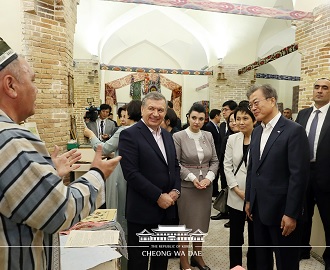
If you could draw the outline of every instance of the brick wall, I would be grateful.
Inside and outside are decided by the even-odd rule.
[[[39,90],[37,98],[37,106],[35,115],[26,121],[36,122],[42,140],[44,140],[48,149],[52,151],[55,144],[66,148],[66,143],[70,137],[70,115],[73,111],[68,104],[68,74],[73,72],[72,62],[74,35],[76,21],[77,7],[77,1],[67,0],[44,0],[43,1],[33,0],[21,1],[23,9],[22,27],[23,37],[23,53],[37,75],[35,82]]]
[[[297,24],[296,35],[296,42],[298,43],[299,49],[298,49],[301,54],[301,81],[299,86],[300,88],[299,104],[298,106],[299,110],[303,108],[309,107],[313,104],[312,97],[313,85],[316,79],[324,77],[330,78],[330,4],[325,4],[314,9],[314,16],[322,15],[321,19],[315,22],[300,22]]]
[[[212,67],[213,72],[213,76],[209,76],[210,102],[210,109],[214,109],[216,108],[221,109],[223,103],[226,101],[231,99],[236,101],[237,103],[242,100],[247,100],[246,93],[249,88],[254,82],[254,71],[247,72],[241,75],[238,75],[238,69],[243,67],[239,65],[223,65],[221,66],[216,66]]]
[[[84,126],[83,121],[83,117],[86,111],[86,107],[90,107],[87,101],[87,98],[94,98],[93,105],[97,107],[100,105],[100,83],[99,72],[100,74],[99,66],[99,62],[88,59],[87,60],[75,59],[74,62],[74,95],[75,97],[74,114],[76,118],[78,138],[80,144],[87,143],[87,139],[83,137]]]

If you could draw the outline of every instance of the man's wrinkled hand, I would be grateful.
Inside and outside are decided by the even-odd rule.
[[[102,159],[102,146],[100,145],[98,145],[96,151],[94,159],[91,165],[91,167],[97,168],[103,172],[105,179],[107,179],[114,170],[118,164],[121,159],[121,156],[118,156],[109,160],[105,159]]]
[[[75,163],[81,159],[81,153],[76,150],[78,149],[73,149],[61,155],[59,155],[60,148],[56,145],[55,145],[53,153],[51,154],[51,158],[54,165],[57,171],[59,176],[62,177],[66,175],[70,172],[80,167],[80,165]]]

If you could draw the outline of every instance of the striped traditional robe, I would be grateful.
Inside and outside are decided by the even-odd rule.
[[[60,251],[56,245],[59,231],[66,229],[84,218],[104,203],[104,182],[100,174],[93,170],[88,172],[66,187],[55,170],[51,159],[43,142],[30,132],[12,121],[0,109],[0,244],[0,269],[17,269],[21,270],[44,269],[59,269],[59,256],[53,256]]]

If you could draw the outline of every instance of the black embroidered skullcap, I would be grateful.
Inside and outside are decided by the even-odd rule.
[[[7,44],[0,36],[0,71],[4,68],[10,63],[18,57],[18,56]]]

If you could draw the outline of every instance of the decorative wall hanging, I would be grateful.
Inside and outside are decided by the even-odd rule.
[[[142,81],[146,78],[144,73],[134,73],[129,75],[128,75],[113,81],[109,82],[105,84],[105,97],[106,103],[111,102],[117,103],[116,97],[115,90],[130,85],[135,82]],[[172,91],[172,95],[171,99],[174,105],[174,109],[177,115],[181,115],[182,93],[182,87],[178,84],[162,75],[158,74],[152,73],[149,76],[150,80],[155,81],[160,85],[163,86]]]
[[[131,96],[133,100],[141,100],[141,95],[142,85],[142,81],[138,81],[140,82],[135,82],[131,84],[131,89],[134,89],[131,91],[132,95]]]
[[[105,103],[111,106],[112,106],[117,103],[116,94],[115,88],[113,86],[106,84],[105,87]]]
[[[155,68],[137,67],[117,66],[112,65],[100,64],[100,69],[103,70],[118,71],[131,72],[152,73],[170,74],[187,75],[213,75],[212,71],[197,70],[193,70],[173,69],[167,69]]]
[[[281,75],[273,74],[260,73],[256,73],[256,78],[269,79],[281,80],[292,81],[300,81],[300,77],[298,76]]]
[[[240,15],[271,18],[277,19],[294,20],[298,20],[313,21],[314,17],[312,12],[307,12],[295,10],[288,10],[276,8],[255,6],[223,2],[206,1],[206,0],[201,1],[199,0],[146,0],[109,0],[107,1],[128,3],[145,4],[161,6],[181,8],[197,10],[202,11],[207,11]]]
[[[292,44],[272,54],[257,61],[238,70],[238,74],[240,75],[246,72],[253,70],[258,67],[266,64],[279,58],[298,50],[298,44]]]
[[[208,87],[209,87],[209,83],[207,83],[205,84],[200,86],[195,89],[197,91],[199,91]]]

